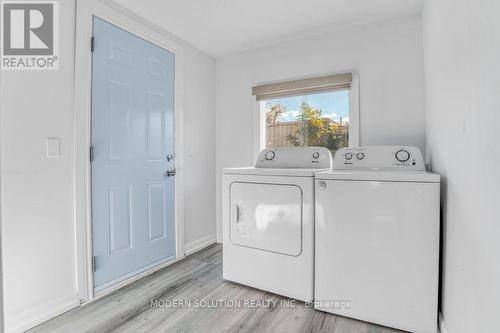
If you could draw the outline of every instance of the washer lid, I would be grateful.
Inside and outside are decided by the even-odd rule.
[[[424,171],[399,171],[377,170],[336,170],[334,171],[317,172],[315,176],[318,180],[324,179],[325,180],[347,180],[370,181],[419,182],[440,183],[440,176],[437,174],[431,173]]]
[[[322,171],[326,171],[329,169],[303,168],[279,168],[244,167],[240,168],[223,168],[223,174],[245,175],[251,175],[274,176],[284,176],[307,177],[312,177],[318,172]]]

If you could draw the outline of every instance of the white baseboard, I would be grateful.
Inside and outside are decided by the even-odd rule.
[[[6,323],[5,331],[14,333],[23,332],[59,315],[80,305],[77,293],[71,293],[38,305],[27,308],[23,311],[9,317],[5,316],[5,325]]]
[[[217,243],[222,243],[223,241],[223,235],[221,234],[217,234]]]
[[[439,312],[439,329],[440,333],[447,333],[447,331],[445,323],[443,316],[441,312]]]
[[[211,234],[206,236],[185,244],[185,255],[187,256],[193,253],[213,244],[217,242],[217,239],[216,234]]]

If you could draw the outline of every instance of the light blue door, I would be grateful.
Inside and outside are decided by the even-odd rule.
[[[174,170],[174,118],[174,55],[167,51],[139,37],[98,18],[94,17],[93,27],[94,43],[92,78],[92,212],[94,271],[94,287],[99,290],[162,262],[175,258],[174,197],[174,177],[167,175],[167,170]]]

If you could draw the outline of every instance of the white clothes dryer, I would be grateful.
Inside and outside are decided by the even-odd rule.
[[[314,292],[314,173],[331,168],[332,160],[330,151],[324,148],[309,147],[285,148],[266,149],[261,151],[254,167],[242,168],[228,168],[223,170],[223,275],[225,279],[302,301],[312,301]]]

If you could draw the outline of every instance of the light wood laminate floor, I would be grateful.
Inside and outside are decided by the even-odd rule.
[[[314,310],[299,302],[293,307],[280,306],[280,302],[289,300],[267,292],[222,280],[222,249],[219,244],[215,244],[157,272],[120,289],[102,298],[70,311],[34,328],[30,332],[158,332],[284,332],[380,333],[401,332],[399,331]],[[220,299],[242,304],[246,300],[260,301],[259,306],[275,301],[277,305],[266,307],[204,307],[209,305],[215,305]],[[168,300],[185,300],[184,306],[178,307],[168,306]],[[152,306],[152,301],[157,300],[157,306]],[[202,303],[198,300],[204,300],[211,303]]]

